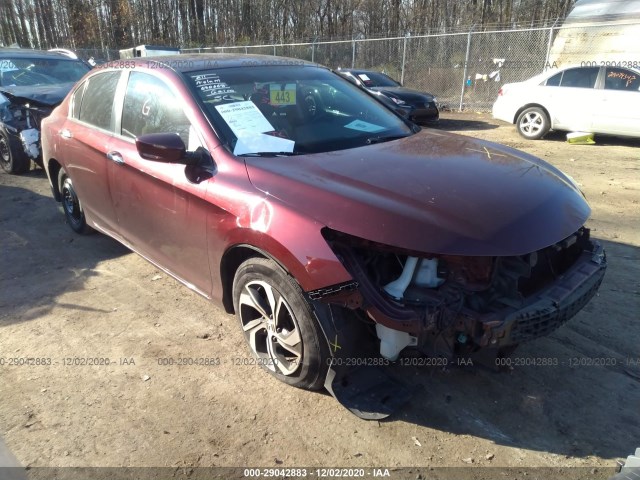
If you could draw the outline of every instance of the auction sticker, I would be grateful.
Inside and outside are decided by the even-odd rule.
[[[247,134],[265,133],[274,130],[272,125],[252,101],[242,101],[238,102],[214,106],[216,109],[238,138]]]
[[[349,128],[355,130],[374,133],[379,132],[386,129],[384,127],[360,120],[355,120],[345,125],[345,128]]]
[[[270,103],[273,105],[296,105],[296,84],[287,84],[283,86],[276,84],[270,84]]]

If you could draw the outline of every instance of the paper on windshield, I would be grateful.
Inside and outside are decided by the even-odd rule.
[[[241,136],[238,136],[237,142],[234,151],[234,155],[239,155],[247,153],[270,152],[293,152],[295,143],[294,141],[260,133],[249,135],[245,133]]]
[[[359,74],[358,77],[364,81],[368,81],[371,79],[365,74]]]
[[[385,130],[385,128],[371,123],[360,120],[355,120],[345,125],[345,128],[349,128],[355,130],[373,133]]]
[[[18,70],[18,69],[12,61],[8,59],[4,59],[0,60],[0,72],[6,72]]]
[[[273,127],[267,119],[251,100],[214,106],[216,109],[237,137],[245,136],[248,134],[258,134],[273,131]]]
[[[221,105],[215,107],[224,120],[229,126],[237,138],[234,154],[239,155],[246,153],[271,152],[293,152],[295,141],[263,134],[274,130],[272,125],[252,101],[242,101],[233,103]]]

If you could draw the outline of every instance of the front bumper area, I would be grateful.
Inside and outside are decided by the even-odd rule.
[[[545,250],[562,249],[561,244],[573,244],[582,250],[576,251],[570,265],[554,275],[553,279],[531,286],[532,270],[512,262],[509,257],[504,257],[504,266],[492,282],[502,283],[507,278],[509,286],[490,294],[497,299],[487,306],[476,310],[464,297],[474,294],[456,286],[445,286],[425,292],[431,299],[426,306],[403,304],[391,298],[368,277],[363,264],[351,249],[340,250],[339,254],[347,270],[353,275],[354,281],[334,288],[309,293],[313,299],[363,312],[369,320],[395,331],[404,332],[414,337],[412,344],[424,351],[434,351],[434,343],[447,339],[447,345],[438,350],[453,353],[469,353],[486,348],[500,349],[548,335],[577,314],[597,292],[606,271],[606,256],[601,245],[589,240],[588,230],[582,228],[579,232],[560,243],[535,253],[542,260]]]
[[[522,308],[506,315],[500,326],[489,328],[489,343],[496,344],[500,346],[512,345],[535,339],[549,334],[564,324],[579,312],[591,299],[596,293],[604,277],[606,269],[606,258],[602,247],[597,244],[595,252],[585,252],[572,268],[564,274],[560,282],[538,293],[532,301]]]
[[[417,105],[412,107],[408,115],[410,120],[416,123],[420,124],[430,122],[434,122],[439,120],[439,110],[434,102],[430,102],[423,105]]]

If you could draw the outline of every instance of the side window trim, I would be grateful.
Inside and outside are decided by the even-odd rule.
[[[606,67],[605,67],[601,65],[597,76],[596,81],[594,88],[596,90],[604,90],[606,73]]]
[[[124,101],[127,87],[130,76],[130,70],[123,70],[117,85],[114,100],[114,107],[112,123],[113,123],[113,132],[116,137],[121,137],[122,116],[124,108]]]
[[[80,101],[79,106],[81,106],[82,100],[84,97],[84,92],[88,83],[88,80],[85,80],[74,90],[69,108],[71,115],[67,115],[73,119],[78,120],[77,114],[79,114],[79,108],[76,112],[76,104],[78,95],[80,95]]]

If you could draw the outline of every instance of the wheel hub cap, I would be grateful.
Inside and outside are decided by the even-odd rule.
[[[287,376],[291,375],[297,371],[301,364],[303,353],[303,346],[297,322],[291,308],[283,296],[269,284],[263,281],[253,281],[245,285],[239,300],[240,317],[244,333],[252,351],[259,360],[260,364],[272,371]]]

